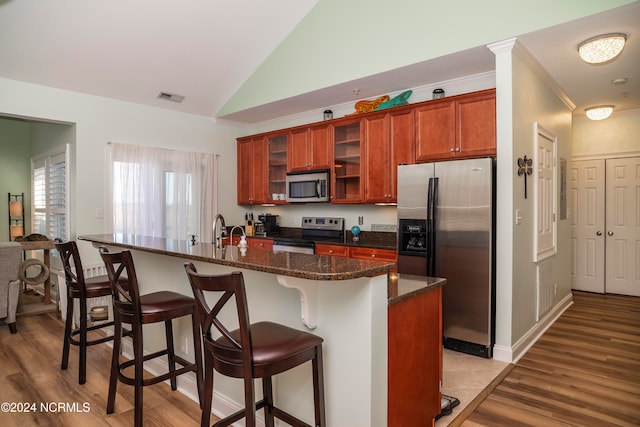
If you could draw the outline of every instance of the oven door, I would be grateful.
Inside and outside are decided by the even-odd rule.
[[[292,252],[310,254],[314,254],[314,242],[306,240],[298,239],[274,239],[274,244],[272,250],[275,252]]]

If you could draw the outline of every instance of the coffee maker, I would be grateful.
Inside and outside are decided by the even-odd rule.
[[[268,214],[261,214],[257,216],[262,225],[264,236],[273,237],[278,237],[280,234],[280,228],[277,223],[278,219],[278,215]]]

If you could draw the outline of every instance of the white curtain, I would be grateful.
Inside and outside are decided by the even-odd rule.
[[[195,234],[198,241],[212,241],[212,224],[217,211],[216,155],[209,153],[197,153],[122,144],[110,143],[107,150],[108,196],[108,218],[110,218],[110,232],[123,233],[183,240],[188,239]]]

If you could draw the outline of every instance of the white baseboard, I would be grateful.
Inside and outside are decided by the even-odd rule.
[[[494,345],[493,352],[493,358],[497,360],[515,364],[528,350],[561,315],[565,311],[573,304],[572,294],[570,293],[565,297],[561,301],[548,311],[546,315],[538,322],[520,339],[511,347],[502,346],[498,345]]]

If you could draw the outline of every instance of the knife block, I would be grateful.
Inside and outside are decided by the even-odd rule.
[[[245,220],[245,232],[246,236],[254,236],[255,232],[254,229],[254,225],[252,220]]]

